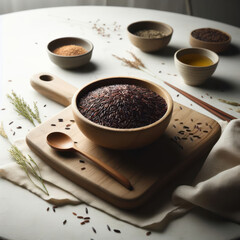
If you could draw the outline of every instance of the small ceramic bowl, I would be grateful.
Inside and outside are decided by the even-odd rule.
[[[63,38],[59,38],[52,41],[48,44],[47,49],[50,60],[57,65],[62,68],[69,69],[77,68],[82,66],[86,64],[90,61],[92,54],[93,48],[93,44],[88,40],[82,38],[70,37],[65,37]],[[72,56],[67,56],[59,55],[54,53],[54,50],[58,48],[67,45],[75,45],[83,47],[86,51],[86,53],[80,55]]]
[[[138,21],[140,22],[135,22],[131,24],[127,27],[128,35],[129,38],[132,44],[136,46],[138,48],[145,52],[152,52],[157,51],[167,46],[171,39],[173,32],[173,31],[172,27],[164,23],[155,21]],[[157,38],[154,38],[144,37],[136,35],[137,32],[143,30],[155,30],[159,31],[164,35]]]
[[[231,40],[231,36],[227,33],[217,29],[207,28],[199,28],[201,29],[196,29],[191,32],[190,37],[190,44],[192,47],[205,48],[215,52],[218,53],[225,51],[229,47]],[[206,35],[209,35],[214,37],[215,39],[215,41],[210,41],[204,40],[203,35],[206,37]],[[216,41],[217,38],[219,38],[219,36],[214,35],[214,33],[220,35],[218,34],[222,35],[222,39],[224,40],[219,39],[219,41]],[[200,35],[201,33],[202,31],[202,36]]]
[[[145,80],[135,78],[125,77],[112,77],[94,81],[84,87],[76,92],[72,99],[72,107],[73,115],[77,125],[84,135],[95,143],[101,146],[112,149],[134,149],[138,148],[143,147],[153,142],[159,138],[163,134],[169,123],[171,118],[173,107],[173,102],[171,97],[167,91],[163,88],[155,84]],[[113,84],[132,84],[143,87],[148,88],[155,92],[165,99],[167,106],[167,110],[163,117],[151,124],[142,127],[125,129],[115,128],[103,126],[99,124],[93,122],[88,119],[81,114],[77,106],[77,103],[81,97],[90,91],[103,86],[111,85]]]
[[[210,50],[202,48],[184,48],[186,49],[181,49],[176,52],[174,56],[174,59],[175,65],[178,71],[183,78],[184,82],[189,85],[195,86],[199,85],[203,83],[213,74],[217,67],[219,60],[219,59],[218,55],[214,52]],[[204,56],[208,58],[212,61],[212,64],[207,66],[193,66],[182,62],[181,58],[186,55],[190,55],[188,54],[195,54]]]

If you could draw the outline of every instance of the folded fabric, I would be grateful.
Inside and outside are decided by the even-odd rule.
[[[182,214],[184,210],[179,210],[171,204],[170,199],[171,194],[166,195],[167,197],[163,199],[162,193],[155,197],[151,203],[141,208],[134,211],[128,211],[119,209],[98,198],[61,175],[47,165],[29,149],[24,140],[15,141],[15,145],[26,155],[30,155],[37,164],[41,172],[42,177],[49,192],[49,196],[44,193],[33,184],[19,165],[14,162],[0,166],[0,177],[4,178],[30,191],[45,200],[55,205],[75,204],[86,203],[114,217],[137,226],[141,227],[155,229],[153,228],[161,229],[173,218]]]
[[[240,119],[229,122],[221,137],[210,153],[203,166],[196,178],[192,186],[181,186],[176,189],[173,195],[173,203],[179,207],[188,205],[192,205],[201,207],[238,223],[240,223]]]
[[[173,198],[173,202],[175,206],[171,203],[171,197],[173,190],[169,188],[156,195],[149,203],[144,205],[144,207],[129,211],[119,209],[98,198],[59,174],[47,165],[28,148],[24,140],[15,142],[15,144],[25,155],[29,154],[34,159],[38,165],[49,192],[49,197],[45,194],[34,185],[27,177],[22,169],[15,162],[0,166],[0,177],[4,178],[14,183],[27,189],[47,201],[55,205],[74,204],[86,203],[119,219],[137,226],[152,229],[156,229],[161,230],[173,219],[181,216],[190,210],[195,206],[199,206],[226,217],[234,221],[239,222],[239,213],[240,191],[239,173],[240,153],[240,120],[234,120],[226,128],[223,135],[215,146],[207,159],[205,164],[199,173],[195,181],[196,187],[184,186],[178,187],[174,193]]]

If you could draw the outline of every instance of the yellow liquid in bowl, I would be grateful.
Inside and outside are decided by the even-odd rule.
[[[209,66],[213,64],[213,61],[209,58],[203,55],[197,54],[187,54],[185,55],[184,55],[180,57],[179,56],[179,60],[183,63],[194,66],[202,67],[207,66]]]

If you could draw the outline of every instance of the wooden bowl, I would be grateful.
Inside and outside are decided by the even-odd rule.
[[[189,85],[195,86],[199,85],[203,83],[213,74],[217,67],[219,60],[219,56],[214,52],[210,50],[202,48],[184,48],[186,49],[181,49],[176,52],[174,56],[174,59],[175,65],[178,71],[183,78],[184,82]],[[181,61],[181,57],[188,54],[197,54],[205,56],[209,58],[213,62],[211,65],[205,66],[194,66],[184,63]]]
[[[68,69],[72,69],[80,67],[86,64],[90,61],[92,54],[93,48],[93,44],[88,40],[82,38],[70,37],[65,37],[63,38],[59,38],[52,41],[48,44],[47,49],[50,60],[57,65],[62,68]],[[83,54],[74,56],[66,56],[55,54],[53,51],[58,48],[67,45],[75,45],[83,47],[87,52]]]
[[[140,22],[135,22],[131,24],[127,27],[128,35],[129,38],[132,44],[136,46],[138,48],[145,52],[152,52],[157,51],[167,46],[171,39],[173,32],[173,31],[172,27],[166,24],[161,22],[151,21],[138,21]],[[161,32],[164,36],[163,36],[156,38],[150,38],[137,36],[136,33],[142,30],[157,30]]]
[[[190,44],[192,47],[205,48],[215,52],[218,53],[225,51],[229,47],[231,40],[231,36],[227,33],[217,29],[207,28],[199,28],[201,29],[196,29],[191,32],[190,37]],[[223,35],[226,39],[222,41],[217,42],[215,41],[211,41],[203,40],[203,37],[200,36],[196,37],[196,34],[199,34],[199,31],[204,31],[206,36],[206,34],[211,34],[213,31]]]
[[[135,78],[125,77],[112,77],[94,81],[84,87],[76,92],[72,100],[72,104],[71,104],[74,117],[77,125],[84,135],[95,143],[101,146],[112,149],[134,149],[138,148],[143,147],[153,142],[159,138],[163,134],[169,123],[171,118],[173,107],[173,102],[171,97],[167,91],[161,87],[155,84],[145,80]],[[97,124],[91,121],[82,115],[78,109],[77,104],[78,100],[85,94],[95,89],[104,86],[111,85],[114,84],[132,84],[146,88],[147,88],[155,92],[165,99],[167,106],[167,110],[163,117],[151,124],[142,127],[136,128],[123,129],[115,128],[108,127]]]

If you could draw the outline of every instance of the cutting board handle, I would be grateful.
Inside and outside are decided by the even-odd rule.
[[[31,77],[31,84],[33,88],[41,94],[54,101],[64,106],[68,106],[71,104],[71,100],[74,94],[77,90],[77,88],[54,75],[47,73],[42,72]]]

